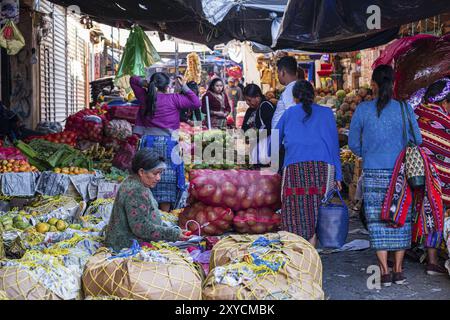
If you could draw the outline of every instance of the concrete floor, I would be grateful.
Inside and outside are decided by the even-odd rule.
[[[405,270],[404,273],[407,278],[407,284],[403,285],[395,285],[393,283],[391,287],[378,289],[368,289],[367,285],[367,281],[371,274],[366,273],[366,269],[371,265],[376,265],[377,261],[374,250],[369,249],[361,251],[355,251],[332,253],[321,253],[323,268],[323,286],[325,293],[326,299],[333,300],[450,300],[450,276],[430,276],[424,273],[424,265],[406,258],[404,266]],[[357,215],[353,212],[351,215],[350,230],[359,229],[364,229]],[[367,235],[359,233],[357,234],[349,234],[347,242],[357,239],[369,239]]]

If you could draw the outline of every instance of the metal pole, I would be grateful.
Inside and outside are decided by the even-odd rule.
[[[115,71],[114,58],[114,27],[111,27],[111,34],[112,50],[112,75],[115,75]]]
[[[211,130],[212,128],[211,124],[210,109],[209,98],[210,97],[206,96],[206,107],[207,113],[208,129]]]
[[[175,38],[175,73],[177,77],[179,73],[179,49],[178,42]]]

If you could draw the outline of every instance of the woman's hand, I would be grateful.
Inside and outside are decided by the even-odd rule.
[[[186,241],[190,240],[193,236],[191,231],[186,230],[182,230],[180,236],[180,240],[182,241]]]
[[[175,79],[176,83],[177,83],[182,87],[186,85],[186,81],[183,76],[177,76],[176,81]]]
[[[341,181],[336,181],[336,186],[339,191],[342,191],[342,185]]]

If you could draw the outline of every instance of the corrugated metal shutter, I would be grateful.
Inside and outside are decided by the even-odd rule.
[[[85,31],[81,28],[79,23],[72,17],[68,17],[67,24],[67,36],[68,40],[67,53],[67,59],[68,72],[67,76],[68,102],[68,107],[70,115],[86,107],[86,98],[87,94],[86,89],[86,68],[87,58],[86,54],[87,48],[86,49],[87,44],[83,37]]]
[[[49,35],[42,41],[40,48],[41,107],[41,121],[55,121],[62,122],[67,118],[68,112],[66,97],[67,99],[66,76],[67,72],[66,47],[66,8],[55,5],[47,1],[42,1],[40,10],[46,13],[53,13],[53,25]]]

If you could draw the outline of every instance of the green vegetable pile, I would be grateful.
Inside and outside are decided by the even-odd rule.
[[[58,144],[44,140],[36,139],[27,144],[21,141],[16,144],[16,146],[24,155],[28,157],[29,162],[41,171],[52,170],[56,168],[71,167],[85,168],[89,170],[93,170],[93,162],[81,152],[65,144]]]

